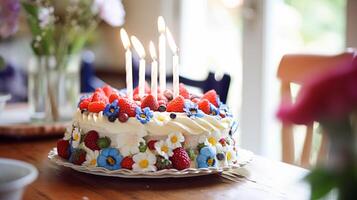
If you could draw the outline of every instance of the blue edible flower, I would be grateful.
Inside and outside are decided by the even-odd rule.
[[[210,103],[210,110],[211,112],[210,113],[215,116],[215,115],[219,115],[220,113],[219,109],[217,107]]]
[[[118,100],[116,100],[111,103],[112,104],[107,104],[103,112],[104,115],[107,116],[109,121],[114,122],[117,117],[120,109],[118,105]]]
[[[153,116],[153,112],[147,107],[142,110],[140,109],[142,108],[138,107],[136,109],[136,118],[143,124],[145,124],[150,121]]]
[[[206,146],[200,149],[200,153],[197,158],[196,160],[197,162],[198,168],[202,168],[215,167],[217,166],[216,154],[216,150],[213,148],[209,146]]]
[[[103,167],[110,170],[116,170],[121,168],[121,163],[123,158],[120,154],[118,150],[114,148],[107,148],[103,149],[97,159],[97,164],[99,167]]]
[[[190,101],[185,101],[183,110],[185,111],[188,117],[192,118],[196,118],[196,117],[200,118],[204,116],[204,114],[199,108],[198,110],[198,105]]]

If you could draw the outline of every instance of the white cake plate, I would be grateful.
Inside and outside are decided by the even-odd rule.
[[[168,169],[161,170],[154,172],[135,172],[131,170],[125,169],[113,170],[109,170],[105,168],[99,167],[90,167],[78,165],[75,165],[62,158],[57,155],[57,149],[53,148],[48,154],[48,158],[54,163],[60,166],[68,167],[73,169],[77,171],[95,175],[116,177],[129,178],[176,178],[189,177],[200,176],[219,173],[242,167],[250,162],[253,158],[254,154],[250,151],[242,149],[238,149],[238,160],[237,164],[232,165],[228,167],[218,168],[210,167],[212,168],[199,168],[201,169],[193,168],[189,168],[184,170]]]

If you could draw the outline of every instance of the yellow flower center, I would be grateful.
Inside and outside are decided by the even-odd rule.
[[[141,160],[139,163],[139,166],[142,168],[147,168],[149,164],[148,160],[147,159],[143,159],[145,160]]]
[[[217,143],[216,139],[214,137],[210,137],[208,140],[209,143],[213,146],[215,146]]]
[[[109,156],[106,160],[109,165],[114,165],[115,163],[115,159],[113,157]]]
[[[96,159],[92,159],[90,162],[91,167],[92,166],[95,166],[96,164]]]
[[[158,116],[157,119],[158,121],[163,122],[165,121],[165,117],[163,116]]]
[[[115,109],[114,111],[114,108],[111,108],[110,111],[112,113],[114,113]]]
[[[162,146],[161,149],[161,151],[167,153],[169,149],[168,148],[167,146]]]
[[[177,143],[178,139],[177,136],[173,135],[175,136],[172,136],[170,139],[172,144],[173,143]]]
[[[140,114],[140,117],[144,119],[146,119],[146,115],[144,114]]]
[[[227,152],[226,155],[227,160],[230,161],[232,158],[232,153],[231,152]]]
[[[210,158],[207,160],[208,167],[209,166],[213,166],[214,164],[214,159]]]
[[[73,137],[74,140],[77,141],[79,140],[79,133],[75,133]]]

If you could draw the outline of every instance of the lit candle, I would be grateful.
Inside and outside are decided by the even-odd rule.
[[[166,44],[165,29],[166,27],[164,19],[162,16],[159,16],[158,19],[158,30],[160,34],[159,37],[159,77],[160,91],[163,92],[166,88]]]
[[[133,90],[132,71],[132,54],[130,48],[130,41],[127,33],[123,27],[120,31],[120,34],[123,45],[126,51],[125,53],[126,73],[126,80],[127,96],[129,99],[133,99]]]
[[[144,48],[141,42],[135,36],[131,36],[131,41],[134,47],[140,58],[139,67],[139,93],[138,93],[140,98],[142,98],[144,96],[145,92],[145,54],[146,56]]]
[[[177,46],[169,29],[167,28],[166,27],[166,31],[168,43],[173,53],[173,94],[174,98],[178,96],[179,96],[179,63],[178,50]]]
[[[152,59],[151,70],[151,94],[153,95],[156,100],[157,98],[157,83],[158,69],[157,56],[155,47],[152,41],[150,41],[149,48]]]

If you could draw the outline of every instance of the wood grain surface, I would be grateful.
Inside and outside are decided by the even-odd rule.
[[[279,162],[269,160],[259,156],[255,156],[253,161],[244,168],[248,178],[235,182],[229,181],[223,178],[219,175],[210,175],[201,177],[168,179],[129,179],[110,177],[104,177],[82,173],[66,168],[61,167],[51,163],[47,157],[48,152],[56,145],[56,139],[38,140],[16,141],[0,138],[0,157],[12,158],[29,162],[36,166],[39,171],[39,176],[37,180],[27,188],[23,199],[29,200],[56,199],[62,200],[65,199],[93,200],[114,199],[145,200],[183,199],[194,200],[200,200],[221,199],[225,200],[236,199],[308,199],[309,195],[309,189],[307,185],[300,180],[309,172],[307,170],[297,167]]]

